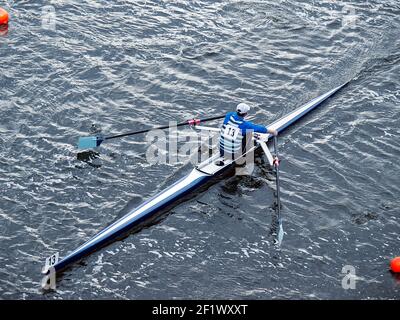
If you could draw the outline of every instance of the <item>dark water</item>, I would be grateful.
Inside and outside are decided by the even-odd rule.
[[[400,129],[400,5],[397,0],[351,1],[136,1],[62,1],[54,5],[56,19],[55,30],[42,21],[41,11],[48,1],[3,1],[0,5],[10,11],[11,21],[7,36],[0,37],[0,179],[1,197],[0,298],[5,299],[56,299],[87,298],[140,299],[144,298],[327,299],[399,299],[400,279],[389,272],[388,264],[391,258],[400,255],[399,181]],[[92,165],[77,159],[76,139],[95,130],[112,134],[199,116],[208,116],[231,111],[240,100],[253,104],[257,122],[266,124],[313,97],[351,78],[353,82],[322,107],[280,137],[283,214],[286,234],[280,251],[273,243],[269,234],[271,229],[274,182],[268,168],[260,163],[251,177],[223,179],[207,191],[173,209],[163,221],[102,249],[68,271],[57,284],[57,291],[44,294],[40,291],[41,269],[45,257],[57,251],[63,256],[115,219],[127,204],[136,205],[191,169],[189,164],[150,165],[144,156],[148,146],[141,136],[104,143]],[[342,267],[352,265],[356,271],[356,289],[342,289]]]

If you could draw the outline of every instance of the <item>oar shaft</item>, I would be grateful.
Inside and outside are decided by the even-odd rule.
[[[167,125],[163,125],[165,126],[161,126],[149,129],[146,129],[138,131],[130,132],[122,134],[111,136],[105,137],[104,140],[114,139],[115,138],[119,138],[127,136],[145,133],[155,130],[160,130],[167,129],[171,126]],[[212,118],[198,119],[194,119],[183,122],[177,124],[176,127],[179,127],[187,125],[193,125],[200,124],[200,123],[214,120],[221,119],[225,117],[225,115],[219,115],[221,116],[210,117]]]
[[[275,135],[273,141],[274,141],[274,145],[275,161],[276,179],[276,185],[277,199],[278,219],[280,222],[281,217],[280,210],[280,193],[279,166],[279,159],[277,147],[277,138]]]
[[[277,206],[278,223],[277,238],[277,242],[279,246],[281,245],[283,238],[283,234],[284,234],[281,215],[280,191],[279,167],[279,158],[277,146],[277,138],[278,137],[274,136],[274,150],[275,156],[274,163],[276,175],[276,186]]]

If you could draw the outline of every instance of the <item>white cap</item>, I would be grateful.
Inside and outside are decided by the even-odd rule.
[[[250,110],[250,106],[244,103],[239,103],[236,108],[237,112],[242,113],[240,114],[245,114],[249,112]]]

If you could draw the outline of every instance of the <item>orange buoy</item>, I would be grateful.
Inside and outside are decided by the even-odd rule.
[[[9,19],[9,15],[7,11],[1,8],[0,9],[0,25],[8,24]]]
[[[391,270],[396,273],[400,273],[400,257],[397,257],[391,260]]]

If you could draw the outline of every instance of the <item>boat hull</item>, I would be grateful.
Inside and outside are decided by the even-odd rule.
[[[152,197],[141,205],[130,212],[126,215],[109,226],[75,250],[53,267],[57,273],[73,263],[82,259],[83,257],[115,240],[124,236],[136,226],[142,224],[151,217],[181,199],[194,190],[199,188],[210,180],[213,176],[207,175],[200,172],[195,168],[191,173],[174,184],[162,192]]]
[[[134,228],[146,222],[163,210],[170,207],[178,201],[183,199],[189,194],[207,184],[214,177],[216,177],[235,165],[234,161],[228,161],[218,156],[214,156],[199,165],[189,174],[158,194],[154,196],[106,228],[79,247],[53,266],[57,273],[86,256],[111,242],[124,236]],[[341,88],[346,84],[340,86],[312,100],[285,116],[267,126],[281,132],[315,108]],[[267,141],[271,136],[268,134],[259,134],[257,139]],[[225,162],[222,166],[218,165],[221,161]],[[257,144],[250,152],[258,148]]]

